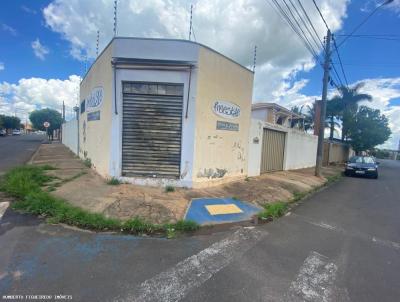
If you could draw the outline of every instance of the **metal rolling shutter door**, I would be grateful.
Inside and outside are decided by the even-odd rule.
[[[183,88],[183,84],[143,83],[123,83],[123,119],[122,142],[122,176],[129,176],[152,177],[167,178],[179,178],[180,174],[181,144],[182,120]]]
[[[283,132],[268,129],[264,129],[263,137],[262,150],[261,169],[261,173],[266,173],[264,172],[283,170],[284,151],[285,145],[285,133]]]

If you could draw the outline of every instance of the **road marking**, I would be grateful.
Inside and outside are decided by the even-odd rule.
[[[349,231],[338,226],[334,226],[326,223],[324,222],[317,222],[307,217],[301,215],[295,214],[293,214],[294,217],[298,217],[299,218],[303,221],[312,225],[336,232],[341,233],[345,235],[357,238],[368,241],[371,241],[376,244],[396,249],[396,250],[400,250],[400,243],[395,242],[388,240],[378,238],[361,232],[355,231]]]
[[[186,296],[191,289],[198,287],[209,279],[215,274],[228,265],[233,259],[242,255],[248,250],[252,248],[266,233],[255,229],[248,229],[242,228],[224,239],[199,252],[198,254],[190,256],[173,267],[145,281],[132,291],[115,301],[138,301],[142,302],[153,301],[162,301],[166,302],[173,301],[178,301]]]
[[[0,202],[0,221],[3,216],[5,212],[9,206],[9,202]]]
[[[298,273],[296,280],[291,283],[286,301],[298,301],[321,302],[332,301],[334,294],[334,281],[335,281],[338,268],[334,263],[328,261],[328,258],[314,251],[313,250],[305,260]]]

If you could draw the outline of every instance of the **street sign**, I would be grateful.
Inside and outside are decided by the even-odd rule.
[[[44,122],[43,126],[46,128],[50,127],[50,123],[48,122]]]

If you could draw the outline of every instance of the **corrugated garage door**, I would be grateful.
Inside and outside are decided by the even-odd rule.
[[[285,145],[285,133],[283,132],[268,129],[264,129],[263,135],[262,150],[261,169],[261,173],[272,171],[283,170],[284,151]]]
[[[156,177],[165,178],[179,178],[180,172],[182,116],[183,92],[183,84],[175,84],[132,82],[123,82],[123,120],[122,143],[122,176],[129,176]]]

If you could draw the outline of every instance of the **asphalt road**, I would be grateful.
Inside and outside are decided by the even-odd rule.
[[[171,240],[107,234],[99,234],[46,224],[33,217],[17,214],[8,209],[1,220],[0,235],[0,299],[4,295],[54,295],[66,295],[74,301],[372,301],[400,301],[400,181],[400,162],[382,161],[379,179],[346,178],[306,200],[288,215],[271,223],[253,228],[234,228],[209,235],[199,235]]]
[[[26,135],[12,136],[0,137],[0,174],[15,166],[23,164],[28,161],[44,139],[46,137],[42,135],[32,134]]]

